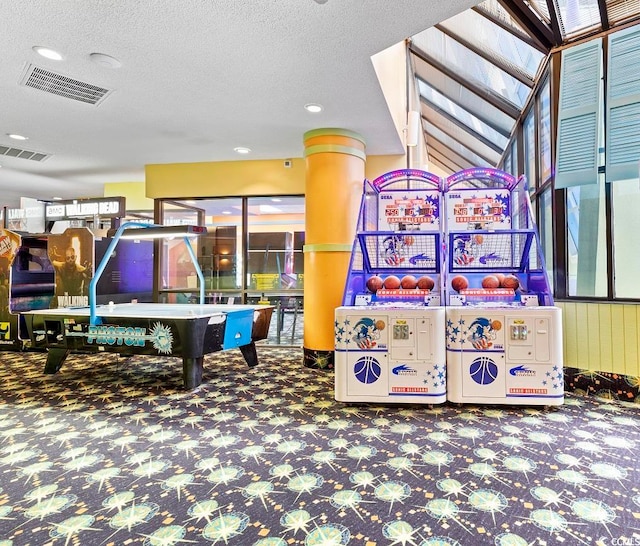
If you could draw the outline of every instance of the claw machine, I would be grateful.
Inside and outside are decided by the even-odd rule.
[[[440,214],[441,206],[441,178],[424,171],[408,169],[389,172],[371,182],[365,181],[358,222],[342,305],[335,310],[335,400],[345,402],[361,402],[431,404],[444,403],[446,399],[446,357],[444,345],[444,309],[442,305],[442,256]]]
[[[461,171],[447,178],[444,196],[446,209],[445,234],[446,246],[444,292],[446,312],[447,399],[453,403],[467,403],[530,405],[562,405],[564,398],[562,328],[561,310],[554,305],[524,177],[517,179],[508,173],[493,169],[477,168]]]

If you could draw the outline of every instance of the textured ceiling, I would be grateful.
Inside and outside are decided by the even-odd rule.
[[[232,148],[242,145],[253,149],[248,159],[294,158],[303,156],[302,133],[320,127],[339,127],[356,131],[366,139],[368,155],[403,153],[370,60],[372,55],[475,4],[468,0],[331,0],[321,5],[312,0],[119,0],[30,0],[0,4],[0,144],[52,155],[43,162],[0,156],[0,205],[18,206],[20,196],[46,199],[102,196],[104,182],[144,181],[144,164],[158,163],[239,160]],[[20,79],[29,63],[113,91],[97,107],[20,85]],[[106,68],[89,60],[94,51],[110,55],[123,62],[119,69]],[[31,50],[34,45],[56,49],[66,57],[60,62],[44,59]],[[320,102],[326,109],[316,117],[303,110],[304,103]],[[7,132],[30,136],[24,143],[9,139]]]

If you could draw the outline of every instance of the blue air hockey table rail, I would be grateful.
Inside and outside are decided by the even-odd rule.
[[[94,311],[89,307],[50,309],[31,311],[23,313],[33,348],[47,349],[48,353],[44,373],[54,374],[59,370],[70,352],[89,353],[107,352],[124,355],[182,356],[184,385],[188,390],[196,387],[202,383],[204,355],[228,349],[239,348],[249,366],[254,366],[258,363],[255,342],[267,338],[273,306],[263,305],[160,304],[153,303],[124,303],[97,306]],[[91,321],[93,311],[99,319]]]

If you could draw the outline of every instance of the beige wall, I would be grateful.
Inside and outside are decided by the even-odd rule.
[[[403,148],[405,144],[405,131],[407,119],[407,85],[408,81],[407,74],[407,54],[405,42],[400,42],[373,56],[371,60],[389,111],[398,133],[399,143]]]

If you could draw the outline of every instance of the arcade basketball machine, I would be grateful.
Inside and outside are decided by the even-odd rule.
[[[462,170],[447,178],[444,196],[446,209],[445,242],[447,250],[445,259],[446,339],[448,401],[458,403],[541,405],[562,405],[564,393],[561,310],[554,305],[524,176],[517,179],[508,173],[488,168]]]
[[[446,356],[444,346],[444,310],[442,306],[441,273],[442,253],[440,215],[442,196],[440,177],[419,170],[398,170],[386,174],[371,182],[365,181],[358,222],[342,305],[335,310],[335,400],[346,402],[362,402],[430,404],[446,402]]]

